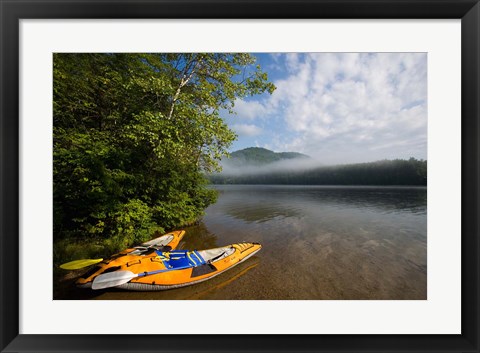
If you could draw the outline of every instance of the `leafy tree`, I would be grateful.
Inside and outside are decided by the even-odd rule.
[[[218,162],[236,137],[220,117],[220,110],[232,110],[235,99],[273,91],[274,87],[251,55],[242,53],[94,54],[78,54],[56,53],[53,58],[53,118],[54,240],[71,238],[108,240],[115,247],[120,248],[151,237],[153,232],[174,228],[197,220],[204,208],[215,201],[216,194],[206,187],[204,173],[219,170]]]

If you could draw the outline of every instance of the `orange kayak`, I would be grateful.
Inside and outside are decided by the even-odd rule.
[[[239,243],[213,249],[188,251],[188,250],[157,251],[153,253],[141,256],[135,255],[127,255],[116,258],[106,263],[100,263],[97,270],[92,272],[77,280],[77,286],[84,288],[100,289],[114,287],[128,290],[143,291],[155,291],[176,288],[195,284],[212,278],[222,273],[253,256],[261,249],[261,245],[257,243]]]
[[[142,245],[127,249],[111,257],[113,258],[126,255],[144,255],[148,253],[151,253],[156,250],[169,251],[175,249],[185,234],[185,230],[173,231],[164,235],[141,244]]]
[[[147,256],[155,253],[155,251],[171,251],[177,247],[185,234],[184,229],[179,231],[174,231],[153,239],[135,247],[124,250],[112,256],[108,259],[102,261],[83,275],[84,278],[88,277],[92,277],[104,272],[106,269],[111,267],[112,261],[123,261],[119,258],[127,257],[129,261],[133,258],[137,258],[140,256]]]

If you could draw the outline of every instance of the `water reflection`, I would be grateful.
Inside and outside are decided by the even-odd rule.
[[[200,223],[197,225],[184,228],[186,232],[184,237],[177,247],[179,249],[197,250],[215,248],[221,246],[217,244],[217,236],[213,233],[209,231],[204,223]]]
[[[230,216],[249,222],[264,222],[274,218],[293,217],[301,217],[307,208],[332,207],[338,209],[355,208],[372,209],[376,212],[386,213],[393,212],[404,212],[426,214],[427,197],[426,188],[422,187],[356,187],[348,186],[344,187],[332,186],[295,186],[230,185],[214,187],[222,194],[219,202],[224,212]]]
[[[258,255],[262,260],[255,278],[251,278],[243,295],[249,299],[254,291],[256,299],[426,299],[427,257],[427,188],[389,187],[355,187],[237,186],[218,186],[221,195],[217,203],[208,208],[203,221],[209,231],[217,235],[219,242],[256,241],[262,243],[263,249]],[[232,283],[229,288],[242,291],[236,284]]]
[[[249,222],[257,222],[261,223],[276,218],[300,217],[301,213],[297,209],[279,202],[258,201],[252,200],[256,205],[255,207],[248,203],[248,200],[244,200],[243,206],[236,204],[235,198],[232,200],[225,200],[225,206],[224,204],[225,213],[233,217]]]
[[[190,300],[208,298],[208,295],[212,295],[216,291],[227,286],[241,277],[254,268],[258,265],[260,260],[257,258],[253,258],[248,261],[242,264],[236,268],[231,270],[230,269],[228,273],[229,277],[223,276],[228,278],[217,284],[213,282],[208,283],[209,287],[204,290],[196,292],[196,293],[186,298]]]

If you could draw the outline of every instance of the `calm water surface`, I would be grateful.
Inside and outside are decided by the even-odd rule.
[[[358,299],[427,299],[427,189],[423,187],[369,187],[225,185],[214,187],[220,191],[218,202],[208,208],[201,224],[186,229],[187,233],[179,247],[186,249],[199,249],[216,247],[243,241],[258,242],[262,244],[262,250],[249,260],[213,279],[193,286],[160,292],[131,292],[112,290],[95,293],[80,293],[77,288],[64,296],[69,298],[114,299]]]

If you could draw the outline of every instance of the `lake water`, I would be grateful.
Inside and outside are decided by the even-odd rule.
[[[214,187],[220,191],[218,202],[206,209],[206,213],[199,225],[188,228],[180,247],[186,249],[204,249],[245,241],[262,243],[263,248],[256,255],[238,266],[208,281],[193,286],[160,292],[130,292],[115,290],[88,294],[94,299],[277,299],[323,299],[327,300],[346,299],[427,299],[427,189],[423,187],[276,186],[245,185],[224,185]]]

